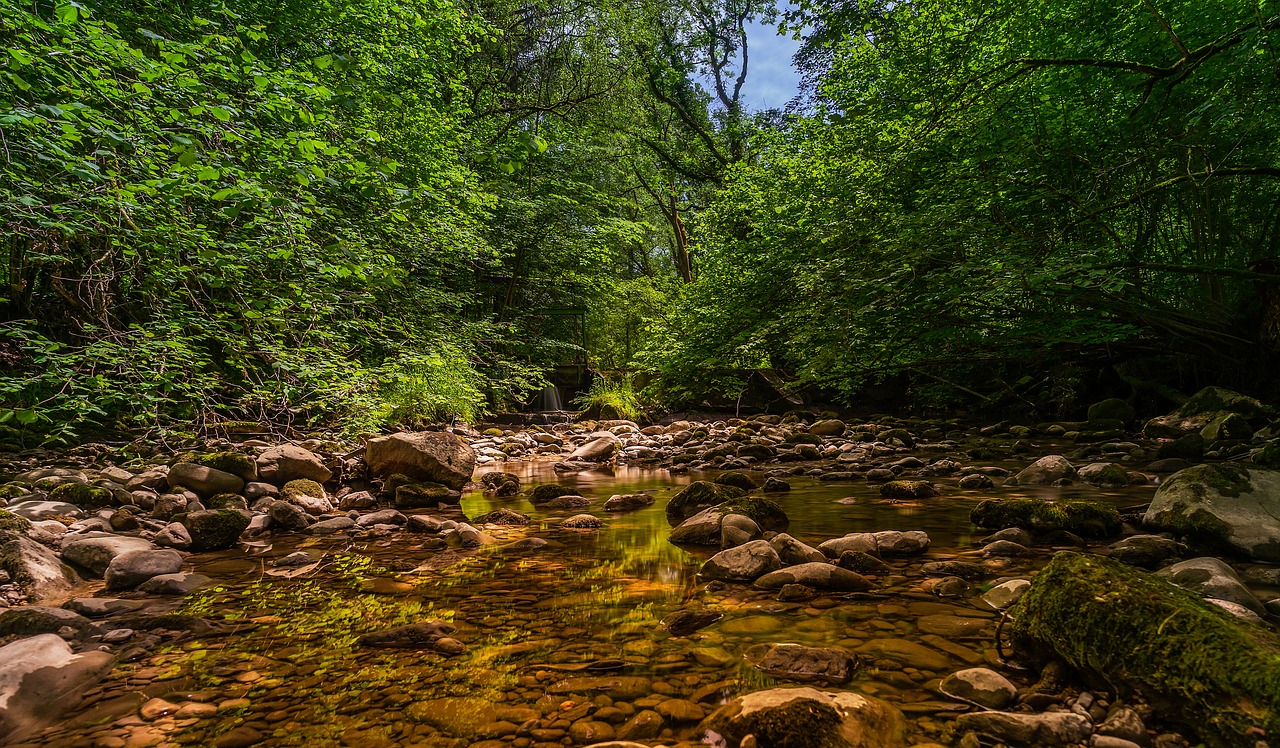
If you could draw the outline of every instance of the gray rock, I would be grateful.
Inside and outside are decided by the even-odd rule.
[[[1032,555],[1032,551],[1028,548],[1018,543],[1007,540],[997,540],[986,545],[981,549],[984,556],[1005,557],[1020,557]]]
[[[809,433],[821,436],[836,437],[842,436],[845,432],[848,426],[842,421],[837,419],[828,419],[815,422],[809,429]]]
[[[750,582],[772,571],[779,569],[782,565],[778,554],[768,541],[756,540],[737,547],[721,551],[705,562],[699,573],[703,578],[737,582]]]
[[[243,490],[244,497],[250,501],[255,501],[262,498],[276,498],[280,495],[280,491],[278,487],[269,483],[256,481],[247,483]]]
[[[1186,550],[1186,546],[1171,539],[1157,535],[1134,535],[1112,544],[1108,549],[1112,556],[1125,563],[1146,568],[1157,568],[1169,559],[1178,557]]]
[[[731,700],[706,718],[698,727],[699,734],[710,730],[737,746],[749,735],[754,735],[755,744],[762,747],[794,744],[796,726],[795,715],[805,715],[805,743],[831,748],[887,748],[900,745],[905,720],[896,708],[884,701],[849,691],[827,692],[805,687],[795,688],[777,688],[750,693]]]
[[[29,602],[36,603],[65,596],[79,580],[75,573],[59,559],[53,551],[25,536],[16,532],[0,531],[0,569],[8,573],[9,577],[26,595]]]
[[[325,535],[348,531],[356,527],[356,522],[350,518],[345,516],[342,516],[318,521],[308,527],[307,532],[313,535]]]
[[[1149,740],[1144,722],[1136,712],[1126,707],[1121,707],[1114,710],[1097,728],[1098,735],[1116,738],[1140,744],[1146,744]]]
[[[136,600],[127,600],[112,598],[96,598],[76,598],[68,601],[63,607],[88,618],[101,618],[113,615],[120,615],[136,611],[144,607],[146,603]]]
[[[112,559],[105,572],[106,588],[110,590],[130,589],[158,575],[176,573],[181,569],[183,562],[182,554],[175,550],[140,550],[130,551],[117,555]]]
[[[246,512],[228,509],[189,512],[183,521],[192,539],[191,549],[195,551],[206,551],[227,549],[236,544],[242,532],[248,527],[250,519]]]
[[[209,577],[195,572],[178,572],[180,573],[164,574],[153,577],[142,584],[137,588],[138,592],[154,595],[184,596],[201,587],[211,584],[213,580]]]
[[[755,667],[771,677],[806,682],[818,682],[834,685],[844,685],[850,681],[857,666],[857,658],[841,648],[818,648],[786,643],[757,644],[746,651],[745,658]]]
[[[236,475],[216,469],[190,463],[178,463],[171,467],[168,476],[168,481],[171,487],[181,486],[191,490],[203,498],[207,498],[217,494],[228,493],[238,494],[245,487],[245,481]]]
[[[97,536],[67,540],[62,544],[62,554],[64,559],[87,570],[96,576],[103,576],[112,560],[117,556],[130,551],[151,550],[156,547],[150,542],[142,538],[102,534]]]
[[[180,523],[174,522],[168,524],[157,533],[153,542],[158,546],[167,547],[182,550],[188,549],[191,544],[191,537],[185,526]]]
[[[578,514],[565,519],[560,524],[561,528],[576,529],[597,529],[603,527],[604,523],[601,519],[589,514]]]
[[[872,588],[870,581],[856,573],[825,562],[810,562],[771,572],[755,580],[755,586],[762,589],[778,589],[787,584],[800,584],[826,591],[860,591]]]
[[[727,549],[743,545],[759,538],[762,533],[757,523],[746,515],[728,514],[721,517],[720,530],[720,548]]]
[[[406,525],[407,521],[407,517],[402,513],[394,509],[385,509],[361,516],[356,522],[356,526],[361,527],[367,527],[378,524]]]
[[[296,479],[306,479],[324,483],[332,477],[332,473],[318,456],[306,449],[293,445],[283,445],[266,450],[257,457],[257,469],[260,480],[279,486]]]
[[[78,704],[82,694],[109,670],[115,658],[107,652],[91,652],[75,655],[67,643],[54,634],[43,634],[14,642],[0,648],[0,661],[5,664],[0,670],[0,742],[12,743],[33,734]]]
[[[1239,578],[1231,567],[1219,559],[1211,557],[1200,557],[1176,563],[1157,571],[1156,575],[1165,579],[1183,588],[1209,599],[1223,600],[1240,605],[1257,614],[1266,615],[1265,606],[1250,592],[1248,588]]]
[[[59,632],[64,627],[80,631],[93,625],[88,619],[73,611],[55,607],[29,605],[10,608],[0,611],[0,636],[16,635],[21,636],[29,636]],[[0,668],[1,673],[5,668]]]
[[[475,466],[475,452],[455,434],[443,432],[402,432],[369,440],[364,458],[374,475],[380,477],[401,474],[417,480],[439,483],[459,491],[470,479]]]
[[[273,527],[285,532],[304,532],[311,524],[313,520],[305,509],[293,503],[282,501],[272,502],[266,511],[273,523]]]
[[[406,529],[411,532],[430,534],[436,534],[440,532],[442,528],[442,523],[439,519],[426,515],[408,515],[406,525]]]
[[[927,534],[922,531],[880,531],[872,534],[879,552],[884,555],[913,555],[925,552],[928,548],[930,542]]]
[[[956,723],[957,733],[971,731],[995,741],[1001,741],[1013,746],[1028,746],[1034,748],[1059,748],[1087,741],[1092,731],[1092,725],[1085,717],[1069,712],[1055,712],[1040,714],[1028,714],[991,711],[963,714],[958,717]]]
[[[66,502],[34,500],[23,500],[14,502],[4,507],[7,511],[30,520],[40,520],[52,517],[61,516],[80,518],[86,516],[85,511],[76,506]]]
[[[1005,708],[1012,704],[1017,690],[1015,686],[1003,676],[987,668],[971,668],[954,673],[943,680],[939,688],[941,692],[950,697],[987,708],[997,710]]]
[[[612,459],[621,448],[621,441],[615,436],[602,432],[599,436],[583,444],[567,456],[567,461],[604,462]]]
[[[997,610],[1003,610],[1014,604],[1031,586],[1030,581],[1023,579],[1013,579],[997,585],[982,595],[983,600]]]
[[[820,544],[818,548],[823,554],[830,558],[838,558],[846,551],[856,551],[874,554],[879,553],[879,546],[873,533],[851,533],[839,538],[828,540]]]
[[[611,496],[605,503],[603,507],[605,511],[614,512],[632,511],[644,508],[653,504],[655,500],[653,496],[645,493],[633,493],[631,494],[620,494]]]
[[[1060,455],[1048,455],[1040,459],[1017,474],[1016,478],[1018,485],[1048,485],[1062,479],[1070,479],[1076,477],[1076,471],[1070,462]]]
[[[824,562],[826,558],[823,552],[798,540],[786,533],[780,533],[769,540],[770,545],[774,548],[783,566],[792,566],[804,563],[815,562]]]
[[[1251,469],[1229,464],[1200,465],[1180,471],[1160,485],[1143,519],[1145,526],[1191,537],[1199,541],[1225,548],[1257,561],[1280,562],[1280,471]]]
[[[374,508],[378,505],[378,500],[370,491],[355,491],[342,496],[339,500],[338,508],[343,511],[358,510],[366,510]]]

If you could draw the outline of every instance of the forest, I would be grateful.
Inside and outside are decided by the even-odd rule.
[[[1277,161],[1277,7],[1274,0],[985,2],[810,0],[780,7],[760,0],[541,0],[519,3],[425,0],[21,2],[3,3],[0,114],[4,263],[1,388],[7,441],[72,443],[92,433],[250,421],[333,426],[345,433],[520,409],[567,363],[587,361],[597,381],[585,397],[637,413],[741,405],[759,371],[782,393],[807,402],[863,405],[877,386],[913,408],[1070,415],[1095,395],[1119,395],[1164,406],[1211,382],[1268,394],[1280,335],[1280,165]],[[784,109],[754,110],[742,98],[753,74],[746,25],[756,21],[798,38],[802,91]]]

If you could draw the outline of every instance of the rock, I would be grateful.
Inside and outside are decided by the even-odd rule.
[[[929,548],[930,541],[927,534],[922,531],[880,531],[872,534],[879,552],[883,555],[913,555],[925,552]]]
[[[1124,466],[1117,463],[1099,462],[1087,465],[1079,469],[1078,474],[1079,478],[1090,485],[1114,488],[1128,486],[1130,482],[1128,472]]]
[[[1148,568],[1155,568],[1163,564],[1166,560],[1180,556],[1186,550],[1186,546],[1171,539],[1157,535],[1135,535],[1123,539],[1108,547],[1111,556],[1128,564]]]
[[[837,565],[841,568],[861,574],[885,574],[891,571],[889,565],[873,555],[859,551],[845,551],[837,561]]]
[[[278,487],[270,483],[253,481],[247,483],[242,493],[245,498],[251,502],[263,498],[277,498],[281,492]]]
[[[70,504],[85,509],[96,509],[111,506],[114,498],[111,492],[103,488],[79,483],[64,483],[55,487],[48,495],[49,501],[64,504]]]
[[[611,496],[605,503],[603,509],[608,512],[616,512],[631,511],[644,508],[653,504],[655,500],[653,496],[645,493],[633,493],[631,494],[620,494]]]
[[[0,529],[0,569],[9,574],[9,579],[20,588],[29,602],[36,603],[63,598],[79,580],[75,573],[58,558],[56,554],[44,546],[17,532]]]
[[[423,431],[425,432],[403,432],[384,437],[370,439],[366,447],[365,460],[374,476],[385,477],[394,474],[402,474],[416,480],[438,483],[455,490],[461,490],[470,479],[475,465],[475,453],[465,442],[452,433]]]
[[[736,582],[751,582],[767,573],[778,569],[782,565],[778,554],[767,540],[756,540],[737,547],[722,551],[716,554],[703,565],[699,573],[702,578]]]
[[[619,728],[616,733],[617,737],[628,739],[634,738],[639,739],[655,738],[660,734],[664,726],[664,720],[657,712],[650,710],[641,710]],[[644,744],[630,742],[614,741],[597,745],[592,748],[649,748]]]
[[[1237,414],[1231,413],[1219,413],[1214,415],[1198,433],[1208,444],[1220,441],[1246,441],[1252,438],[1253,429],[1247,419]]]
[[[430,534],[436,534],[440,532],[442,528],[442,523],[439,519],[426,515],[409,515],[407,518],[406,529],[411,532]]]
[[[241,534],[249,525],[249,518],[246,514],[235,510],[225,509],[223,510],[206,510],[187,513],[182,521],[192,539],[191,547],[192,551],[203,551],[222,550],[234,546]]]
[[[275,501],[267,509],[267,514],[271,518],[273,528],[281,531],[298,533],[303,532],[309,527],[313,520],[307,511],[299,505],[284,501]]]
[[[1054,502],[1037,499],[1024,498],[1020,499],[990,499],[980,502],[972,511],[970,517],[972,522],[979,527],[993,529],[1017,527],[1040,533],[1063,530],[1088,538],[1107,538],[1120,532],[1121,522],[1118,511],[1112,506],[1098,502],[1080,501],[1068,501]]]
[[[1088,719],[1070,712],[1059,712],[1040,714],[1029,714],[991,711],[962,714],[956,720],[957,732],[973,732],[992,740],[1014,746],[1027,746],[1033,748],[1056,748],[1075,745],[1088,740],[1093,728]]]
[[[689,722],[696,722],[704,718],[705,712],[700,706],[686,699],[668,699],[656,705],[655,710],[667,721],[676,723]]]
[[[1219,387],[1207,387],[1197,393],[1171,414],[1150,419],[1143,427],[1144,435],[1153,438],[1176,438],[1188,433],[1201,431],[1215,416],[1228,413],[1239,414],[1249,421],[1273,416],[1273,410],[1254,399]]]
[[[1113,710],[1097,728],[1097,735],[1126,740],[1136,744],[1146,744],[1149,740],[1144,722],[1136,712],[1126,707],[1121,707]]]
[[[789,492],[791,488],[790,482],[774,477],[768,477],[763,485],[762,490],[765,493],[774,493]]]
[[[748,649],[745,656],[748,662],[771,677],[806,682],[819,682],[834,685],[844,685],[850,681],[857,666],[857,659],[844,650],[837,648],[817,648],[792,644],[758,644]]]
[[[578,514],[565,519],[560,524],[561,528],[576,529],[597,529],[603,527],[604,523],[601,519],[589,514]]]
[[[155,549],[153,544],[145,539],[125,536],[104,535],[95,537],[76,539],[64,542],[62,548],[63,558],[87,570],[96,576],[104,575],[112,560],[117,556],[130,551],[149,550]]]
[[[457,630],[453,624],[442,621],[430,621],[405,625],[361,636],[358,641],[362,646],[380,648],[413,649],[431,649],[450,656],[463,653],[464,649],[457,640],[450,636]]]
[[[879,491],[881,496],[890,498],[905,499],[932,498],[940,495],[937,489],[930,481],[918,480],[892,480],[881,485]]]
[[[950,697],[989,709],[997,710],[1006,708],[1012,704],[1017,690],[1015,686],[1003,676],[987,668],[971,668],[954,673],[943,680],[939,688],[941,692]]]
[[[125,600],[113,598],[76,598],[65,603],[62,607],[89,618],[101,618],[114,615],[120,615],[133,612],[145,606],[145,602],[133,600]]]
[[[1156,457],[1162,461],[1181,460],[1188,460],[1199,462],[1202,458],[1206,449],[1205,439],[1198,433],[1190,433],[1168,442],[1161,444],[1156,451]]]
[[[216,469],[223,472],[235,475],[247,483],[257,480],[257,469],[255,460],[247,455],[233,451],[223,451],[209,454],[190,454],[181,458],[181,462],[194,464]]]
[[[809,433],[820,436],[831,437],[838,437],[843,435],[847,429],[847,425],[843,421],[836,419],[827,419],[815,422],[809,429]]]
[[[867,579],[856,573],[825,562],[810,562],[771,572],[755,580],[755,586],[761,589],[778,589],[787,584],[801,584],[821,590],[833,592],[861,591],[869,589],[873,586]]]
[[[983,595],[982,599],[997,610],[1004,610],[1017,602],[1032,584],[1027,580],[1019,579],[1007,581],[994,587]]]
[[[783,566],[791,566],[811,562],[824,562],[826,558],[823,552],[800,541],[785,533],[779,533],[768,541],[776,552]]]
[[[55,633],[66,627],[78,632],[92,625],[88,619],[73,611],[61,608],[31,605],[0,609],[0,636],[30,636]],[[0,667],[0,674],[6,669]]]
[[[750,476],[745,473],[737,471],[729,471],[721,474],[715,478],[713,482],[718,485],[731,486],[740,489],[745,492],[749,492],[758,488],[757,484]]]
[[[1200,557],[1176,563],[1157,571],[1155,575],[1205,598],[1223,600],[1240,605],[1260,615],[1266,615],[1265,606],[1251,593],[1246,585],[1241,581],[1232,568],[1220,560],[1212,557]]]
[[[1193,594],[1145,572],[1101,556],[1061,552],[1037,575],[1031,588],[1016,606],[1010,633],[1019,641],[1054,653],[1076,669],[1104,674],[1110,683],[1147,693],[1154,703],[1167,703],[1176,707],[1179,721],[1195,730],[1198,738],[1213,748],[1241,745],[1241,737],[1258,728],[1268,735],[1280,734],[1280,635],[1235,618]]]
[[[874,554],[879,553],[879,547],[873,533],[851,533],[841,537],[824,541],[817,548],[829,558],[838,558],[846,552],[860,552]]]
[[[258,476],[260,480],[279,486],[298,479],[312,480],[322,484],[331,479],[332,473],[324,464],[320,457],[306,449],[293,445],[281,445],[262,452],[256,459]]]
[[[138,586],[137,591],[141,593],[152,595],[184,596],[201,587],[211,584],[213,580],[209,577],[195,572],[180,572],[154,576]]]
[[[15,501],[4,508],[7,512],[35,521],[56,517],[67,517],[78,519],[85,516],[85,512],[73,504],[62,502],[33,500]]]
[[[722,526],[725,519],[734,515],[748,517],[762,530],[778,532],[785,531],[788,524],[788,518],[778,505],[766,499],[751,497],[743,497],[709,508],[689,518],[673,529],[668,540],[675,544],[706,545],[720,546],[722,542]]]
[[[746,515],[733,514],[723,515],[720,524],[720,548],[725,549],[732,548],[746,544],[761,537],[761,531],[757,523]]]
[[[459,496],[459,492],[441,483],[423,482],[421,483],[410,483],[398,485],[394,490],[394,502],[396,507],[402,509],[427,508],[433,508],[438,506],[442,503],[450,503]]]
[[[569,461],[579,461],[595,463],[611,461],[621,448],[621,442],[617,437],[600,431],[600,435],[578,447],[565,458]]]
[[[748,736],[754,736],[755,744],[760,747],[817,746],[824,748],[896,748],[903,745],[905,720],[897,709],[884,701],[852,692],[827,692],[805,687],[793,688],[778,688],[755,692],[733,699],[706,718],[698,727],[698,733],[712,732],[732,745],[738,745]]]
[[[110,653],[96,651],[77,655],[65,641],[53,634],[42,634],[10,643],[0,649],[0,661],[5,664],[0,670],[0,743],[15,743],[33,734],[78,704],[82,694],[105,674],[115,660]]]
[[[957,484],[959,488],[967,490],[982,490],[994,488],[995,484],[991,477],[981,473],[972,473],[961,478]]]
[[[370,491],[355,491],[341,497],[339,500],[338,509],[342,511],[361,510],[366,510],[375,508],[378,504],[377,498]]]
[[[205,498],[224,493],[238,494],[245,487],[245,481],[236,475],[212,468],[192,463],[181,462],[171,466],[168,476],[169,485],[175,488],[179,486],[186,488]]]
[[[1127,401],[1117,398],[1108,398],[1090,405],[1087,411],[1087,421],[1120,421],[1126,423],[1130,423],[1137,417],[1134,409]]]
[[[744,497],[746,492],[737,487],[721,485],[706,481],[695,481],[681,490],[671,498],[666,507],[667,519],[674,526],[708,508],[720,505],[732,499]]]
[[[356,527],[356,522],[349,517],[343,516],[320,520],[314,523],[307,528],[307,532],[312,535],[328,535],[351,530]]]
[[[536,486],[530,494],[530,502],[535,506],[540,506],[545,505],[551,502],[555,499],[566,496],[581,496],[577,489],[553,483]]]
[[[994,557],[1023,557],[1033,555],[1033,552],[1028,548],[1016,542],[1005,540],[998,540],[985,545],[982,549],[983,556]]]
[[[651,682],[649,678],[634,676],[587,676],[570,678],[553,683],[546,691],[551,694],[579,694],[596,695],[602,693],[616,700],[632,700],[649,695]]]
[[[493,524],[511,526],[521,526],[528,525],[531,521],[530,517],[522,513],[506,507],[500,507],[500,508],[488,513],[475,518],[474,522],[478,525],[489,524]]]
[[[1062,479],[1070,479],[1076,477],[1076,471],[1070,462],[1060,455],[1050,455],[1041,458],[1031,465],[1020,472],[1016,476],[1018,485],[1048,485]]]
[[[1180,471],[1161,484],[1143,518],[1143,524],[1152,529],[1173,532],[1221,549],[1225,549],[1255,560],[1273,562],[1280,560],[1280,471],[1251,469],[1231,464],[1200,465]]]
[[[400,512],[394,509],[386,509],[360,516],[355,522],[356,526],[361,527],[368,527],[379,524],[403,526],[407,523],[407,517]]]
[[[926,574],[932,576],[955,576],[969,580],[979,579],[989,574],[983,566],[971,562],[955,560],[931,562],[923,564],[922,571]]]
[[[177,550],[136,550],[126,552],[113,557],[105,572],[106,590],[131,589],[158,575],[176,573],[181,569],[183,562],[182,556]]]
[[[683,609],[673,612],[661,621],[660,627],[672,635],[683,637],[720,620],[724,615],[716,611],[704,610]]]

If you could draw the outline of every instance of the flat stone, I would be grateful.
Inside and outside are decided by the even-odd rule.
[[[1070,712],[1055,712],[1040,714],[1028,714],[992,711],[962,714],[956,719],[957,732],[971,731],[997,741],[1002,741],[1014,746],[1057,748],[1087,741],[1092,731],[1092,726],[1087,718]]]
[[[1011,705],[1016,695],[1017,688],[1003,676],[987,668],[971,668],[954,673],[943,680],[939,688],[946,695],[959,700],[979,705],[985,708],[999,710]]]

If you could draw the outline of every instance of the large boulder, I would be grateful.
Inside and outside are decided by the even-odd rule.
[[[809,428],[809,433],[821,436],[837,437],[841,436],[845,433],[847,426],[843,421],[836,419],[828,419],[818,421]]]
[[[821,590],[835,592],[848,592],[868,590],[872,587],[871,582],[861,575],[827,562],[809,562],[771,572],[755,580],[755,586],[762,589],[779,589],[788,584],[799,584]]]
[[[248,527],[250,519],[245,512],[230,509],[207,510],[188,513],[182,522],[189,532],[191,539],[191,551],[202,551],[223,550],[235,545],[243,531]]]
[[[1180,471],[1160,485],[1143,519],[1145,525],[1152,529],[1172,532],[1258,561],[1280,562],[1280,471],[1253,469],[1231,464],[1197,465]]]
[[[827,692],[805,687],[797,688],[777,688],[753,693],[733,699],[706,718],[699,727],[699,733],[712,733],[736,746],[748,735],[753,735],[757,745],[779,747],[821,746],[825,748],[892,748],[903,745],[905,720],[897,709],[884,701],[852,692]]]
[[[1092,730],[1092,725],[1086,717],[1070,712],[1036,714],[990,711],[983,711],[961,715],[956,722],[957,730],[975,733],[997,743],[1024,748],[1063,748],[1087,742]]]
[[[63,558],[91,572],[97,576],[102,576],[114,558],[126,552],[142,550],[150,550],[154,548],[152,543],[142,538],[101,534],[90,537],[68,540],[62,546]]]
[[[569,454],[566,459],[572,461],[599,462],[606,462],[612,459],[621,449],[621,441],[615,436],[606,432],[593,433],[592,438]]]
[[[1155,576],[1102,556],[1061,552],[1035,577],[1030,589],[1011,610],[1012,634],[1020,649],[1059,657],[1078,670],[1099,675],[1108,682],[1137,690],[1168,719],[1179,722],[1211,748],[1254,744],[1254,735],[1280,735],[1280,636],[1268,629],[1241,620],[1210,603]]]
[[[294,445],[282,445],[266,450],[258,456],[256,460],[258,479],[271,484],[281,486],[293,480],[305,479],[323,483],[332,478],[332,473],[325,465],[321,458],[308,450]]]
[[[369,440],[365,455],[366,462],[374,475],[380,477],[401,474],[417,480],[442,484],[456,490],[461,490],[470,479],[475,466],[475,454],[469,445],[452,433],[426,431],[422,432],[403,432]]]
[[[183,562],[182,556],[177,550],[165,549],[163,550],[144,550],[130,551],[119,555],[112,559],[105,573],[106,589],[111,590],[131,589],[156,576],[177,573],[181,569]]]
[[[672,525],[676,525],[698,513],[706,509],[746,495],[745,491],[738,487],[719,484],[708,481],[695,481],[678,492],[670,499],[666,507],[667,518]]]
[[[1222,600],[1239,605],[1261,615],[1266,615],[1266,609],[1262,602],[1257,599],[1229,565],[1216,558],[1210,557],[1201,557],[1179,562],[1156,571],[1157,576],[1210,600]]]
[[[1065,458],[1059,455],[1048,455],[1040,459],[1017,474],[1016,478],[1019,485],[1047,485],[1063,479],[1070,479],[1076,477],[1076,471],[1073,465]]]
[[[82,694],[102,677],[115,661],[110,653],[95,651],[77,655],[61,637],[50,633],[19,640],[0,648],[0,700],[0,743],[16,742],[32,734],[78,704]]]
[[[10,575],[10,579],[25,593],[29,601],[37,603],[65,597],[79,580],[73,571],[51,550],[16,531],[0,531],[0,567]]]
[[[705,509],[684,521],[672,530],[669,541],[679,545],[706,545],[719,546],[723,544],[726,519],[735,515],[750,518],[760,530],[779,532],[786,531],[789,521],[784,511],[775,503],[766,499],[751,497],[742,497]]]
[[[1220,387],[1208,387],[1198,392],[1171,414],[1150,419],[1143,427],[1144,435],[1153,438],[1175,438],[1204,429],[1210,422],[1227,414],[1237,414],[1249,422],[1273,416],[1274,410],[1253,398]]]
[[[225,493],[237,494],[245,487],[245,481],[238,476],[218,469],[186,462],[181,462],[172,466],[168,474],[168,480],[171,487],[183,487],[189,489],[204,498]]]
[[[777,552],[766,540],[755,540],[736,547],[721,551],[705,562],[699,573],[703,578],[736,582],[751,582],[769,572],[779,569],[782,565]]]
[[[1118,511],[1112,506],[1098,502],[1082,501],[1065,501],[1057,502],[1027,498],[1013,499],[989,499],[981,502],[971,511],[970,520],[978,527],[989,529],[1000,529],[1016,527],[1042,533],[1063,530],[1088,538],[1105,538],[1117,534],[1121,528],[1121,520]]]
[[[747,650],[745,657],[752,665],[771,677],[806,682],[820,682],[838,686],[849,683],[857,666],[857,658],[841,648],[818,648],[789,643],[770,643],[755,645]]]

